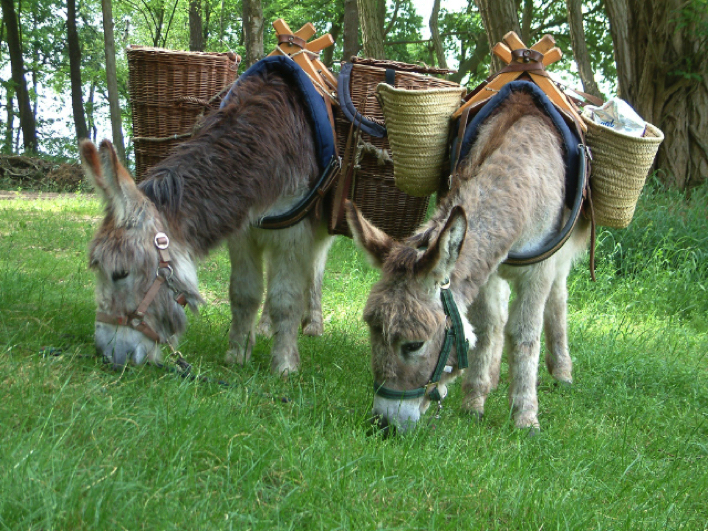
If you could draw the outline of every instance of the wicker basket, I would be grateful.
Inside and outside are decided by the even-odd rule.
[[[133,115],[133,130],[136,165],[136,179],[140,181],[148,168],[162,160],[176,146],[188,138],[201,117],[213,109],[218,108],[222,91],[233,83],[236,78],[240,57],[232,53],[210,53],[177,51],[155,48],[132,46],[127,49],[129,72],[129,90]]]
[[[380,83],[377,88],[384,116],[393,159],[395,184],[400,189],[406,193],[418,197],[430,195],[438,190],[442,174],[446,173],[448,158],[448,145],[450,122],[453,113],[459,106],[466,90],[461,87],[440,88],[425,90],[405,90],[397,89],[385,83]]]
[[[632,219],[638,199],[659,147],[664,138],[662,131],[647,122],[645,137],[634,137],[619,133],[612,129],[596,123],[582,114],[583,121],[587,124],[586,140],[592,153],[592,165],[590,181],[595,220],[598,225],[614,228],[626,228]]]
[[[361,132],[359,139],[359,149],[352,149],[350,161],[344,161],[345,166],[357,159],[357,168],[347,196],[353,201],[368,220],[395,239],[403,239],[412,234],[425,218],[430,197],[413,197],[396,187],[388,137],[380,138]],[[353,63],[350,87],[351,100],[358,111],[369,120],[384,125],[384,115],[376,97],[376,87],[385,80],[386,68],[396,70],[395,87],[410,90],[424,90],[438,87],[445,88],[455,87],[459,89],[460,85],[446,80],[421,74],[417,72],[445,73],[441,71],[392,61],[379,61],[357,58]],[[344,157],[347,140],[352,124],[339,110],[335,115],[335,122],[339,153]],[[338,206],[333,204],[330,233],[351,236],[346,220],[343,216],[338,222],[333,218]],[[337,187],[343,182],[340,178]]]

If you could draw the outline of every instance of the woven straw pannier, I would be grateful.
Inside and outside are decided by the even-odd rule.
[[[394,168],[390,154],[389,140],[386,136],[376,137],[361,131],[357,148],[352,150],[351,159],[345,163],[354,163],[357,168],[346,198],[353,201],[368,220],[392,237],[401,240],[411,235],[424,219],[428,209],[430,196],[416,197],[405,193],[396,186],[394,178]],[[430,89],[439,87],[461,89],[459,84],[426,74],[443,74],[447,71],[392,61],[353,57],[349,90],[353,106],[368,120],[384,126],[384,116],[376,95],[376,87],[386,80],[386,69],[395,70],[395,87],[409,91]],[[344,157],[346,144],[352,124],[344,115],[341,110],[337,109],[335,120],[339,153]],[[337,223],[330,217],[330,233],[351,236],[346,220],[343,216]],[[341,178],[334,188],[341,185]]]
[[[631,221],[642,189],[659,147],[664,138],[662,131],[647,122],[644,137],[634,137],[619,133],[608,127],[601,125],[582,115],[583,120],[587,126],[586,140],[592,154],[592,164],[590,181],[595,220],[598,225],[614,228],[626,228]]]
[[[232,53],[214,53],[178,51],[146,47],[132,46],[127,49],[129,72],[129,88],[133,117],[133,136],[136,164],[136,180],[140,180],[148,169],[165,158],[170,151],[189,137],[200,119],[211,111],[218,108],[222,92],[236,80],[240,57]]]
[[[438,190],[442,174],[446,173],[448,160],[448,144],[451,116],[460,105],[466,89],[460,87],[440,88],[414,91],[395,88],[385,83],[380,83],[377,88],[377,92],[384,116],[393,161],[395,185],[403,191],[413,196],[428,196]]]

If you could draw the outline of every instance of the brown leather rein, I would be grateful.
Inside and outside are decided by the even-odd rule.
[[[168,340],[162,340],[157,332],[145,322],[144,318],[149,307],[155,298],[162,285],[166,284],[176,295],[174,301],[184,307],[187,303],[186,296],[172,287],[171,282],[174,272],[171,264],[172,260],[168,250],[169,244],[169,238],[161,228],[158,221],[158,231],[154,238],[154,244],[159,254],[159,261],[155,279],[136,310],[124,315],[114,315],[103,312],[96,312],[96,322],[129,327],[140,332],[157,343],[168,343]]]

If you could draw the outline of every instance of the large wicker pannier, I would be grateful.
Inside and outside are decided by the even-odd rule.
[[[176,146],[189,137],[200,118],[213,109],[218,108],[222,92],[236,80],[240,57],[232,53],[211,53],[178,51],[146,47],[132,46],[127,49],[129,72],[129,88],[133,118],[133,136],[136,165],[136,179],[140,180],[148,168],[162,160]]]
[[[344,158],[348,138],[352,130],[351,109],[357,113],[352,121],[362,128],[349,150],[349,160],[343,160],[343,169],[353,164],[355,169],[347,190],[341,190],[347,179],[339,178],[333,191],[329,227],[331,233],[351,236],[344,216],[337,201],[343,195],[353,201],[368,220],[394,238],[402,239],[410,235],[423,220],[427,211],[430,196],[416,197],[406,194],[396,186],[389,142],[386,132],[383,112],[376,95],[378,84],[386,82],[397,88],[409,90],[426,90],[436,88],[461,88],[459,84],[422,73],[448,73],[448,71],[396,62],[357,58],[352,58],[352,63],[343,65],[343,72],[350,69],[346,76],[339,75],[339,92],[340,108],[335,115],[335,124],[339,153]],[[349,110],[350,119],[341,109],[346,106]]]

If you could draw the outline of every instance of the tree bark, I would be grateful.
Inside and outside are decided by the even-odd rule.
[[[246,53],[245,62],[247,68],[264,57],[264,45],[263,40],[264,20],[261,0],[243,0],[243,30],[245,42]]]
[[[86,122],[83,101],[81,73],[81,51],[76,24],[76,4],[75,0],[67,0],[67,45],[69,54],[72,107],[77,141],[88,137],[88,130]]]
[[[106,73],[109,104],[112,129],[113,144],[122,163],[126,164],[126,157],[122,127],[122,121],[117,79],[114,33],[113,28],[112,5],[112,0],[101,0],[104,32],[104,44],[106,63]]]
[[[566,5],[568,13],[568,19],[570,30],[571,45],[574,57],[583,86],[585,92],[598,97],[602,97],[602,94],[594,79],[594,74],[586,44],[583,25],[582,4],[582,0],[566,0]]]
[[[382,16],[382,7],[385,15],[385,0],[357,0],[357,6],[359,17],[359,21],[362,32],[363,50],[365,56],[378,59],[385,59],[384,40],[384,16]]]
[[[618,95],[632,105],[644,119],[660,128],[665,133],[665,139],[659,150],[655,164],[661,181],[668,186],[686,189],[697,185],[708,178],[708,62],[705,52],[708,15],[699,0],[605,0],[615,50],[618,78]]]
[[[359,51],[359,25],[357,4],[357,0],[345,0],[344,6],[343,53],[343,59],[348,62],[352,56],[356,56]]]
[[[5,131],[5,151],[12,152],[13,144],[14,118],[15,114],[13,108],[14,92],[9,84],[8,84],[6,92],[6,101],[7,121]]]
[[[190,51],[204,51],[204,37],[202,19],[201,0],[189,0],[189,47]]]
[[[440,6],[440,0],[434,0],[431,16],[429,21],[429,25],[433,47],[437,61],[437,65],[441,68],[448,68],[438,26],[438,22]]]
[[[343,13],[340,13],[337,19],[332,21],[332,22],[329,32],[336,43],[342,33],[343,23]],[[326,66],[331,69],[333,64],[333,58],[335,46],[333,45],[322,50],[321,55],[322,63]]]
[[[521,37],[521,32],[516,4],[514,0],[475,0],[479,10],[482,21],[486,31],[490,49],[498,42],[502,41],[503,36],[510,31],[514,31]],[[498,71],[505,65],[500,59],[493,55],[491,65],[492,72]]]
[[[4,20],[7,30],[7,42],[10,56],[12,80],[18,104],[18,108],[24,148],[27,152],[36,153],[38,146],[35,121],[32,109],[26,82],[22,52],[22,47],[18,23],[13,0],[0,0]]]

